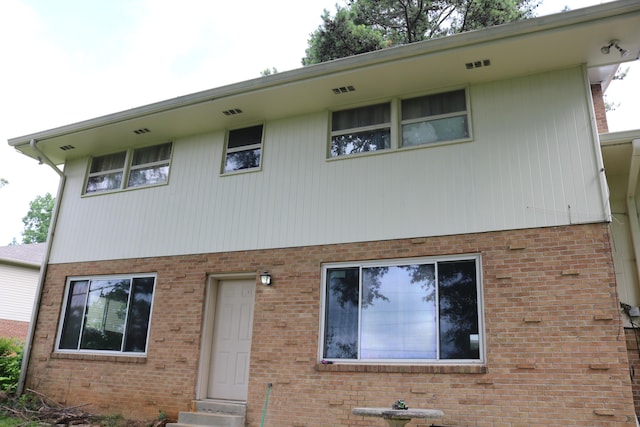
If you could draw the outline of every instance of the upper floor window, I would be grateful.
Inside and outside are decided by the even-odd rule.
[[[390,102],[333,112],[331,116],[331,137],[329,154],[331,158],[366,152],[385,150],[469,139],[470,135],[468,102],[465,88],[452,91],[427,95],[408,99],[395,99]]]
[[[127,188],[167,183],[172,149],[172,142],[135,149],[92,158],[85,189],[85,193],[91,193],[116,190]]]
[[[226,173],[242,170],[259,168],[261,163],[262,144],[263,132],[263,125],[257,125],[255,126],[232,130],[228,132],[223,172]]]
[[[332,112],[332,126],[330,155],[334,157],[364,152],[381,150],[390,148],[391,124],[391,112],[389,103]]]
[[[401,104],[402,124],[401,130],[402,136],[402,146],[411,146],[463,139],[469,137],[465,90],[458,90],[451,92],[443,93],[402,100]]]
[[[146,353],[149,327],[155,282],[155,275],[137,275],[133,276],[95,277],[69,279],[67,286],[63,313],[58,340],[57,349],[65,351],[92,352]]]
[[[482,353],[481,298],[479,268],[479,256],[435,259],[416,259],[391,262],[371,262],[352,264],[328,265],[324,267],[323,301],[324,315],[322,329],[321,358],[338,362],[427,362],[431,363],[457,361],[480,362]]]

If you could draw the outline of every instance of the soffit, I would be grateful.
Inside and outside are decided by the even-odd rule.
[[[640,51],[640,2],[626,0],[501,26],[374,52],[294,70],[189,95],[42,132],[11,139],[9,143],[28,156],[37,158],[37,154],[29,145],[30,140],[37,139],[39,148],[56,164],[62,164],[68,159],[106,153],[128,147],[162,142],[191,135],[223,130],[252,123],[347,107],[397,96],[409,95],[454,86],[505,79],[584,64],[589,68],[589,78],[592,83],[608,81],[621,59],[616,50],[605,56],[599,49],[611,39],[619,39],[621,45],[631,53],[625,60],[634,60]],[[465,64],[489,59],[491,65],[468,69]],[[336,95],[332,89],[353,86],[354,91]],[[228,115],[222,112],[239,108],[243,113]],[[138,134],[133,132],[139,129],[149,129],[150,133]]]

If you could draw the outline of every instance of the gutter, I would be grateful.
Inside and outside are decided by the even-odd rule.
[[[638,217],[638,211],[635,196],[638,185],[638,181],[640,174],[640,139],[634,139],[632,142],[632,154],[628,182],[626,198],[626,202],[633,249],[634,253],[635,265],[637,277],[640,278],[640,221]]]
[[[66,182],[66,176],[37,146],[37,140],[31,139],[30,145],[38,154],[38,159],[41,163],[45,163],[53,169],[60,177],[60,179],[47,237],[46,248],[42,261],[33,306],[31,319],[29,325],[23,356],[18,384],[16,392],[17,396],[23,394],[29,362],[39,311],[48,264],[50,258],[51,248],[63,193]]]

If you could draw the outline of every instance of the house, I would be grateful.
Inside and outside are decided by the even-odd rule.
[[[355,407],[388,407],[401,398],[411,408],[441,409],[445,426],[635,426],[639,367],[632,320],[639,305],[637,189],[639,132],[607,133],[602,95],[620,63],[636,59],[640,50],[640,2],[623,0],[563,13],[351,57],[200,92],[8,140],[15,149],[56,169],[61,177],[48,256],[21,384],[69,405],[90,404],[93,412],[140,418],[156,417],[160,410],[184,424],[205,424],[203,412],[218,412],[222,403],[241,412],[247,426],[355,426],[372,421],[351,413]]]
[[[35,244],[0,246],[0,306],[0,337],[7,338],[16,338],[22,341],[26,340],[34,303],[40,270],[46,247],[45,242]]]

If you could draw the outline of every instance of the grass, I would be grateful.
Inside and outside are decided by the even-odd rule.
[[[30,422],[25,424],[25,421],[20,419],[13,418],[7,417],[3,415],[0,415],[0,427],[14,427],[18,426],[25,427],[35,427],[39,425],[39,424],[34,422]]]

